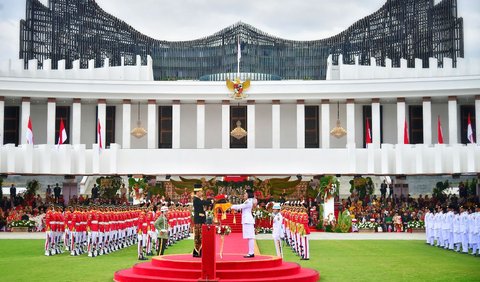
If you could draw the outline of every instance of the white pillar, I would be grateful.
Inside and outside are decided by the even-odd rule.
[[[372,119],[371,123],[372,131],[372,143],[374,148],[380,148],[381,138],[381,131],[380,133],[381,125],[380,106],[380,102],[378,98],[374,98],[376,99],[372,99],[371,112],[372,110]]]
[[[173,101],[172,110],[172,148],[175,149],[179,149],[180,147],[180,113],[181,109],[180,106],[180,102],[179,100],[175,100]]]
[[[106,140],[105,136],[106,128],[106,99],[98,99],[97,110],[98,113],[97,118],[94,125],[98,126],[98,121],[100,121],[101,130],[100,131],[101,139],[103,148],[105,149],[106,147]],[[99,144],[100,140],[97,140],[96,144]]]
[[[432,123],[431,102],[431,98],[429,97],[424,97],[423,100],[423,144],[427,145],[431,145],[432,143]]]
[[[327,148],[327,150],[330,146],[330,107],[329,100],[322,100],[321,103],[321,133],[322,143],[321,148]]]
[[[272,103],[272,148],[276,149],[280,148],[280,101],[278,100],[273,100]],[[297,118],[297,122],[298,124],[298,120]]]
[[[22,99],[21,118],[21,129],[20,134],[21,138],[20,140],[20,144],[26,144],[26,130],[28,126],[28,120],[30,116],[30,98],[28,97],[23,97]]]
[[[147,148],[149,149],[153,149],[157,148],[156,143],[156,129],[157,125],[156,110],[156,100],[148,100],[148,104],[147,113],[148,114],[147,119],[148,126],[147,129]]]
[[[404,144],[404,127],[406,119],[406,108],[405,99],[403,98],[397,98],[397,144]]]
[[[4,97],[2,96],[0,96],[0,145],[3,145],[4,135],[4,115],[5,111],[4,104]]]
[[[449,133],[449,144],[456,144],[459,142],[458,137],[458,125],[457,104],[457,100],[456,96],[449,96],[448,99],[448,111]]]
[[[304,100],[297,100],[297,148],[300,149],[304,149],[305,147],[305,107]]]
[[[347,122],[346,127],[347,125],[347,147],[351,148],[355,148],[356,147],[355,136],[355,108],[354,99],[347,99],[346,104],[346,108]]]
[[[122,148],[126,149],[130,149],[131,145],[131,133],[130,135],[131,129],[131,100],[127,99],[126,98],[123,102],[122,129]]]
[[[475,142],[478,144],[480,144],[480,95],[476,95],[478,96],[475,96],[475,117],[476,129],[476,133]]]
[[[54,145],[56,142],[55,138],[56,114],[56,99],[54,98],[49,98],[47,104],[47,144]]]
[[[227,100],[223,100],[222,103],[222,129],[221,133],[222,137],[222,149],[228,149],[230,146],[230,102]]]
[[[251,149],[255,148],[255,101],[250,99],[247,103],[247,148]]]
[[[81,99],[73,99],[72,112],[72,145],[82,144],[81,143]]]
[[[204,149],[205,147],[205,101],[203,100],[197,100],[197,149]]]

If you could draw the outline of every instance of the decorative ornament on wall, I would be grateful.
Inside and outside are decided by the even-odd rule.
[[[226,85],[229,90],[233,92],[234,93],[230,94],[230,98],[232,98],[236,100],[240,100],[248,97],[248,95],[244,93],[250,86],[250,84],[251,80],[249,79],[243,82],[238,78],[236,78],[234,82],[229,79],[226,80]]]
[[[230,134],[233,137],[239,140],[247,136],[247,131],[241,127],[241,122],[239,119],[236,123],[236,125],[237,127],[232,130]]]
[[[337,102],[337,116],[336,127],[333,128],[330,132],[331,135],[337,138],[341,138],[347,134],[347,132],[341,125],[339,117],[339,102]]]
[[[133,130],[132,128],[131,135],[132,135],[137,138],[141,138],[147,134],[147,133],[146,129],[141,126],[140,113],[140,102],[138,102],[138,111],[137,128],[136,126]]]

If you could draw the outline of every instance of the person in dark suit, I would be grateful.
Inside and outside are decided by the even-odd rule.
[[[194,222],[194,244],[193,257],[201,257],[202,239],[202,226],[206,221],[206,214],[204,208],[204,206],[212,205],[213,201],[211,200],[203,200],[203,192],[201,184],[195,184],[194,189],[195,194],[193,198]]]
[[[11,184],[10,191],[10,200],[11,206],[13,206],[14,208],[15,204],[16,192],[16,188],[14,184]]]
[[[97,199],[99,196],[99,189],[95,183],[92,189],[92,199]]]
[[[58,184],[57,182],[55,188],[54,186],[54,191],[55,203],[58,203],[58,201],[60,197],[61,193],[61,189]]]

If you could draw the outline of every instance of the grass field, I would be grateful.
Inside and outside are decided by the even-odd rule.
[[[337,241],[324,240],[310,242],[311,260],[307,261],[300,261],[289,249],[285,249],[285,260],[299,262],[302,266],[317,269],[320,273],[322,281],[480,281],[480,257],[464,255],[427,246],[423,241]],[[117,270],[130,267],[137,262],[136,257],[136,248],[132,247],[108,255],[91,258],[86,256],[74,257],[64,254],[51,257],[45,257],[42,251],[44,242],[40,240],[0,240],[0,281],[112,281],[113,273]],[[193,242],[189,240],[184,240],[166,250],[166,254],[191,252]],[[262,254],[275,254],[273,242],[266,240],[258,240],[258,244]]]

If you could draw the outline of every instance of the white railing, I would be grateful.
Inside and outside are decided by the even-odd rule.
[[[59,147],[52,145],[22,145],[15,147],[12,143],[0,147],[0,173],[19,174],[73,174],[77,175],[132,174],[146,174],[159,175],[163,174],[198,175],[244,174],[253,175],[295,175],[299,173],[307,175],[324,174],[350,174],[391,175],[474,173],[480,172],[480,146],[475,144],[437,145],[430,146],[420,145],[402,145],[382,144],[381,148],[301,149],[123,149],[117,144],[111,144],[109,149],[98,150],[98,145],[94,144],[92,149],[86,149],[86,145],[63,145]]]

